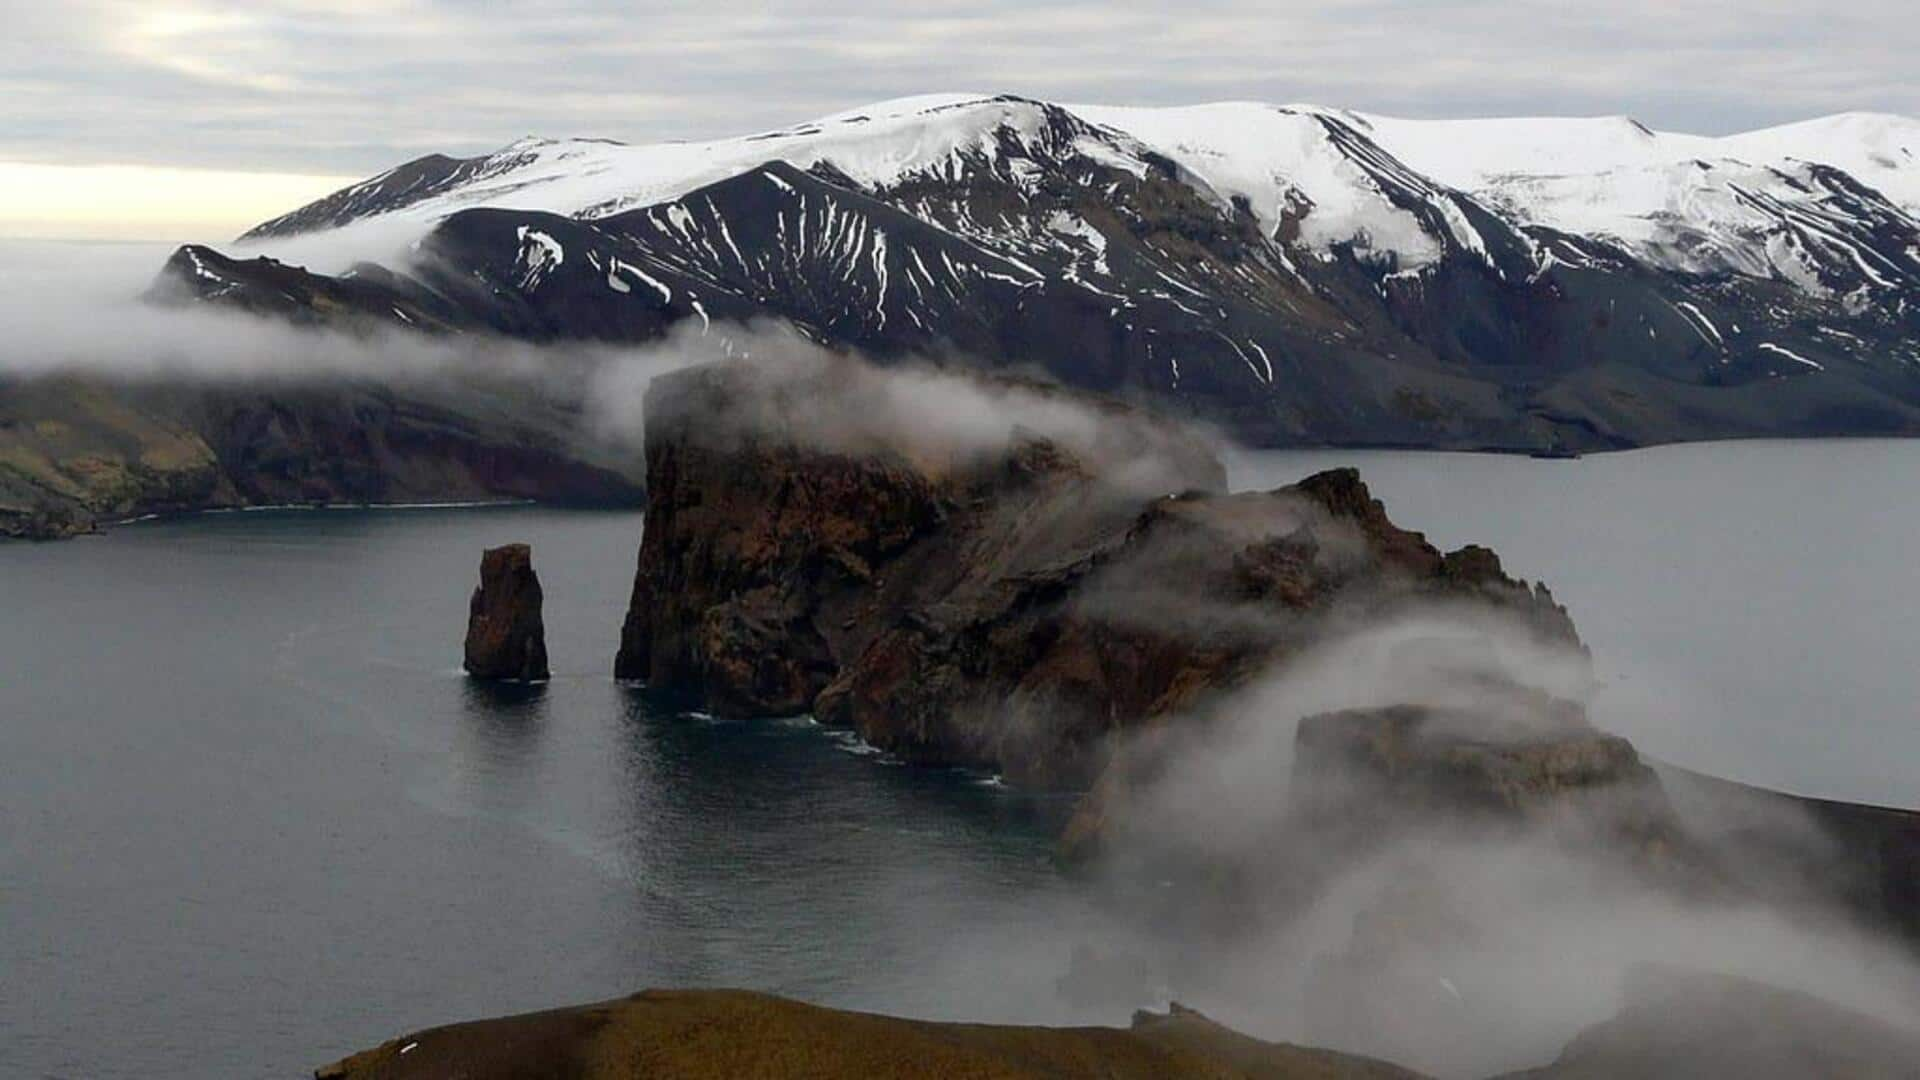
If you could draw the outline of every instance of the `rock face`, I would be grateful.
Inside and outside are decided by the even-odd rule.
[[[731,717],[812,714],[910,762],[994,769],[1019,788],[1085,791],[1061,841],[1067,856],[1093,856],[1144,824],[1178,845],[1260,821],[1260,851],[1176,853],[1182,873],[1283,916],[1349,860],[1443,827],[1483,839],[1549,839],[1555,850],[1680,896],[1830,907],[1837,895],[1874,925],[1912,924],[1916,831],[1911,814],[1771,800],[1792,813],[1718,813],[1679,803],[1628,741],[1594,729],[1577,703],[1518,683],[1476,638],[1428,640],[1420,617],[1437,610],[1499,625],[1502,649],[1526,646],[1585,665],[1572,621],[1545,589],[1508,578],[1492,551],[1470,546],[1447,554],[1394,523],[1353,470],[1328,471],[1276,491],[1221,494],[1219,465],[1195,442],[1120,405],[1085,406],[1102,420],[1092,437],[1018,428],[988,449],[959,453],[862,420],[863,408],[816,416],[815,394],[867,401],[856,366],[775,379],[746,364],[718,364],[657,379],[646,403],[649,510],[616,671]],[[1233,721],[1269,677],[1313,668],[1327,642],[1363,638],[1379,626],[1399,629],[1385,667],[1414,688],[1362,687],[1379,704],[1286,721],[1292,770],[1250,781],[1279,795],[1252,810],[1218,792],[1219,821],[1159,823],[1155,788],[1193,740]],[[1060,391],[1021,387],[1055,405],[1084,407]],[[1788,846],[1784,815],[1808,835]]]
[[[245,385],[134,383],[78,376],[0,379],[0,537],[57,538],[136,516],[244,506],[540,499],[581,505],[638,506],[642,489],[625,462],[573,442],[578,417],[519,388],[490,385],[484,378],[397,390],[347,381]]]
[[[1490,688],[1471,709],[1408,705],[1316,715],[1300,721],[1290,794],[1299,826],[1323,839],[1337,835],[1345,852],[1365,852],[1386,839],[1438,828],[1472,830],[1477,836],[1544,828],[1567,845],[1639,862],[1646,869],[1706,869],[1705,857],[1686,836],[1658,777],[1626,739],[1594,729],[1579,706],[1534,690]]]
[[[1526,902],[1506,902],[1477,888],[1482,877],[1520,893],[1542,878],[1579,882],[1582,896],[1661,897],[1673,903],[1737,899],[1732,883],[1677,815],[1659,778],[1627,740],[1594,729],[1579,706],[1543,693],[1481,680],[1470,695],[1471,706],[1404,705],[1343,711],[1302,718],[1296,734],[1288,813],[1273,831],[1270,860],[1257,869],[1253,887],[1273,890],[1278,879],[1311,897],[1348,872],[1366,873],[1375,884],[1349,888],[1351,933],[1311,961],[1303,1015],[1310,1036],[1337,1045],[1363,1045],[1445,1075],[1484,1071],[1508,1019],[1479,982],[1501,964],[1538,964],[1542,944],[1518,923],[1531,913]]]
[[[465,645],[465,670],[475,678],[522,682],[549,678],[542,611],[543,593],[531,561],[531,547],[525,544],[512,544],[486,550],[480,565],[480,584],[472,593]]]
[[[988,451],[954,455],[895,430],[825,449],[796,433],[806,395],[845,386],[845,372],[771,381],[757,369],[735,364],[693,369],[657,380],[647,398],[648,515],[616,673],[688,694],[725,716],[812,713],[910,761],[991,768],[1024,787],[1085,787],[1105,768],[1109,737],[1189,707],[1348,624],[1438,599],[1505,611],[1543,637],[1578,646],[1570,621],[1545,591],[1507,578],[1492,553],[1472,547],[1447,555],[1392,523],[1352,470],[1328,472],[1275,492],[1221,495],[1222,467],[1193,439],[1131,410],[1028,387],[1020,390],[1099,421],[1073,438],[1020,429]]]

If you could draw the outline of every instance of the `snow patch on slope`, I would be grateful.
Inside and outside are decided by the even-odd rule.
[[[462,170],[459,184],[341,231],[414,239],[452,212],[479,206],[551,212],[586,219],[670,203],[693,190],[778,159],[803,170],[817,167],[877,195],[915,179],[964,181],[982,167],[1031,197],[1049,165],[1079,160],[1145,177],[1156,157],[1172,161],[1204,197],[1242,200],[1281,250],[1331,260],[1340,248],[1394,276],[1415,276],[1454,249],[1500,269],[1475,223],[1481,210],[1519,226],[1538,226],[1615,245],[1662,269],[1780,279],[1815,297],[1867,296],[1858,290],[1903,287],[1920,275],[1920,246],[1903,258],[1876,253],[1868,238],[1920,231],[1920,121],[1874,114],[1849,114],[1722,138],[1655,132],[1626,117],[1417,121],[1315,107],[1235,102],[1175,108],[1052,106],[1016,98],[944,94],[897,99],[756,135],[704,142],[629,145],[595,140],[521,140]],[[963,199],[944,217],[904,204],[901,208],[1008,255],[1066,254],[1077,280],[1105,273],[1092,229],[1061,222],[1030,231],[1019,220],[979,220]],[[1581,262],[1578,250],[1559,242],[1534,247],[1534,273]],[[1838,168],[1872,190],[1838,188],[1817,174],[1818,165]],[[382,258],[370,242],[336,244],[356,258]]]
[[[1178,108],[1068,107],[1080,117],[1133,135],[1205,180],[1220,196],[1244,198],[1257,218],[1271,231],[1289,223],[1297,227],[1301,244],[1327,258],[1335,244],[1350,244],[1361,257],[1391,263],[1404,270],[1428,265],[1442,254],[1442,246],[1413,215],[1390,199],[1382,179],[1332,143],[1317,113],[1254,103],[1222,103]]]

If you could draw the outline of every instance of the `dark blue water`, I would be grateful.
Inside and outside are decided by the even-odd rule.
[[[897,768],[805,723],[718,723],[684,715],[608,678],[638,541],[639,515],[496,510],[256,512],[139,525],[73,543],[0,548],[0,1077],[287,1077],[415,1026],[621,994],[652,985],[739,984],[818,1000],[912,1012],[1018,1016],[1045,1003],[1062,956],[1023,954],[1071,915],[1072,897],[1049,863],[1048,810],[965,774]],[[478,689],[456,673],[467,598],[484,545],[530,540],[545,587],[554,681],[529,693]]]

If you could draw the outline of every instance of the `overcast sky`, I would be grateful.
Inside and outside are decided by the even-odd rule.
[[[564,0],[255,0],[249,4],[148,0],[0,0],[0,162],[161,166],[298,174],[316,186],[371,173],[425,152],[478,153],[526,134],[601,136],[629,140],[708,137],[760,130],[886,97],[943,90],[1011,92],[1058,100],[1155,105],[1229,99],[1304,101],[1413,116],[1628,113],[1655,127],[1717,134],[1842,110],[1920,113],[1920,25],[1911,0],[1611,0],[1344,0],[1144,5],[985,0],[959,5],[786,4],[776,13],[742,3],[623,5]]]

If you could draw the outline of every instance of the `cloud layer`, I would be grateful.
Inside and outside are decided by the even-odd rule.
[[[55,5],[6,0],[7,41],[0,43],[1,161],[144,164],[363,175],[425,152],[478,153],[529,133],[643,140],[710,137],[765,129],[880,98],[939,90],[1007,91],[1064,100],[1153,104],[1229,99],[1314,102],[1415,116],[1629,113],[1656,127],[1717,133],[1851,109],[1920,113],[1920,82],[1910,74],[1920,29],[1902,0],[1860,0],[1838,7],[1799,0],[1633,0],[1599,7],[1544,0],[1334,0],[1324,3],[1200,2],[1169,13],[1160,5],[986,0],[899,10],[840,1],[786,5],[776,12],[723,0],[637,9],[572,0],[539,0],[509,5],[472,0],[268,0],[246,5],[195,0],[75,0]]]

